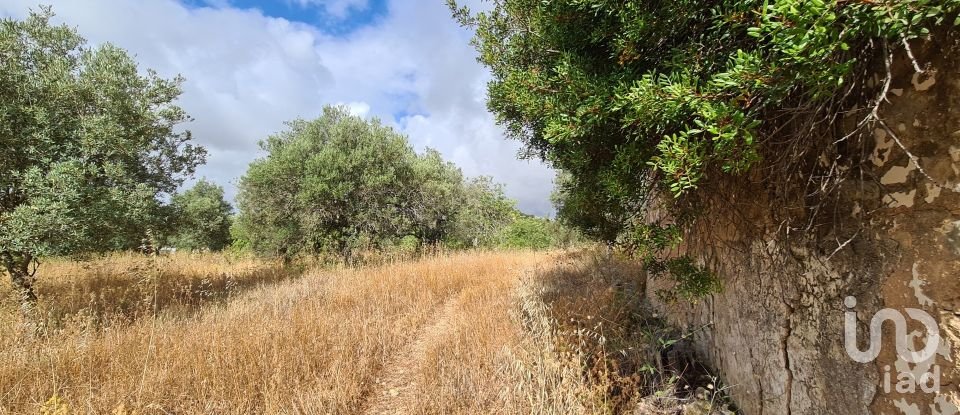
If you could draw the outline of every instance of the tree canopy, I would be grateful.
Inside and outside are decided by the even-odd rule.
[[[171,198],[171,217],[169,221],[174,230],[168,241],[176,248],[192,250],[206,249],[214,251],[219,251],[230,245],[231,241],[232,206],[225,200],[223,188],[202,178],[193,187],[175,195]]]
[[[205,150],[191,143],[191,134],[176,127],[190,118],[174,102],[181,93],[182,78],[166,79],[149,70],[143,72],[125,51],[109,44],[91,49],[72,27],[52,25],[50,8],[44,8],[21,21],[6,18],[0,21],[0,260],[26,299],[32,298],[30,265],[41,255],[59,255],[131,247],[159,218],[159,195],[172,193],[205,157]]]
[[[314,120],[298,120],[288,123],[287,129],[260,142],[267,156],[254,162],[240,182],[238,230],[254,250],[261,253],[289,257],[299,254],[334,254],[348,259],[355,251],[380,249],[415,240],[417,244],[445,243],[457,246],[472,246],[490,240],[503,227],[515,208],[503,194],[501,188],[485,178],[465,180],[460,170],[432,150],[417,154],[404,136],[379,122],[354,116],[342,107],[326,107],[320,117]]]

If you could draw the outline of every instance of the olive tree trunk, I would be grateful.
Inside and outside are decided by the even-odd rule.
[[[36,304],[37,298],[34,289],[35,276],[38,262],[34,256],[26,253],[20,253],[2,252],[3,266],[10,277],[14,288],[17,294],[21,310],[25,317],[32,317]],[[31,265],[33,265],[33,269],[31,271]]]

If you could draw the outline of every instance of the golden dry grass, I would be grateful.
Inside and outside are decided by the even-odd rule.
[[[55,259],[42,263],[37,276],[36,291],[39,298],[38,308],[43,330],[55,331],[65,327],[90,329],[128,323],[142,317],[162,313],[182,315],[255,286],[280,281],[295,275],[294,270],[284,268],[279,262],[266,261],[247,256],[216,254],[196,254],[182,253],[166,256],[152,257],[131,253],[110,255],[91,261],[78,262],[65,259]],[[12,293],[8,278],[0,280],[0,296],[9,297]],[[17,317],[15,313],[0,314],[0,323],[10,323],[3,317]],[[4,346],[11,338],[0,334]],[[12,306],[12,298],[2,305]]]
[[[660,381],[639,371],[656,350],[629,344],[644,341],[638,300],[642,285],[638,270],[626,263],[599,260],[592,254],[512,252],[444,254],[413,261],[358,268],[316,269],[297,279],[285,279],[287,272],[270,263],[210,257],[193,266],[171,260],[150,266],[169,286],[192,286],[200,274],[238,283],[208,283],[209,293],[198,299],[194,291],[163,288],[164,282],[151,285],[168,300],[161,313],[146,313],[112,303],[111,298],[132,298],[147,293],[129,266],[139,260],[113,258],[86,267],[65,262],[43,271],[40,309],[60,311],[56,326],[38,338],[17,337],[7,326],[14,318],[5,316],[0,366],[0,412],[25,413],[62,410],[66,413],[298,413],[310,414],[397,413],[455,414],[494,413],[626,413],[644,407],[649,414],[667,406],[677,410],[679,399],[666,403],[644,399]],[[105,324],[92,324],[83,319],[87,297]],[[112,272],[125,282],[94,283]],[[267,271],[274,278],[255,277]]]

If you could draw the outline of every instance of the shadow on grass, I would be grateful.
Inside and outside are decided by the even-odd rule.
[[[604,389],[609,401],[605,404],[615,413],[674,413],[690,405],[698,405],[707,410],[703,414],[726,413],[730,404],[717,380],[697,358],[691,340],[695,333],[685,333],[670,326],[653,308],[646,298],[646,274],[638,262],[592,251],[565,253],[558,261],[561,265],[542,272],[538,275],[543,288],[542,300],[549,308],[556,325],[556,346],[559,351],[581,356],[583,363],[583,375],[592,384]]]
[[[190,255],[180,254],[170,257],[147,257],[135,255],[116,255],[85,262],[57,260],[41,266],[36,285],[38,300],[37,308],[43,331],[50,332],[73,328],[85,330],[102,328],[131,323],[142,318],[162,315],[179,316],[191,316],[204,307],[218,303],[258,286],[275,283],[302,275],[302,267],[252,259],[233,259],[217,254]],[[5,313],[16,313],[16,306],[9,283],[5,281],[0,287]]]

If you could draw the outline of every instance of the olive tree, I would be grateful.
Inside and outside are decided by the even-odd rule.
[[[367,120],[351,115],[342,107],[327,107],[318,119],[292,121],[287,129],[260,143],[267,156],[253,162],[240,182],[238,198],[239,213],[234,233],[257,253],[289,258],[298,254],[334,254],[348,260],[356,249],[380,249],[398,245],[443,243],[455,247],[490,246],[501,229],[509,223],[515,211],[514,202],[505,197],[501,187],[488,178],[466,179],[456,166],[444,160],[437,151],[429,149],[419,155],[410,145],[406,137],[376,120]]]
[[[451,225],[455,220],[458,211],[467,193],[463,185],[464,179],[462,172],[453,164],[442,159],[440,153],[433,149],[429,149],[414,161],[414,168],[415,186],[410,187],[409,205],[412,222],[416,228],[413,234],[426,244],[436,244],[442,242],[451,237]]]
[[[223,187],[201,178],[193,187],[181,193],[174,194],[171,201],[173,218],[169,221],[173,224],[174,230],[169,242],[177,248],[193,250],[204,249],[215,251],[221,250],[229,245],[231,241],[231,216],[233,208],[225,199]]]
[[[158,217],[162,195],[172,193],[205,157],[204,149],[191,144],[191,133],[176,128],[190,117],[173,103],[181,93],[181,78],[163,79],[152,71],[141,72],[133,59],[123,50],[108,44],[93,48],[71,27],[51,24],[52,10],[44,7],[23,20],[0,19],[0,263],[13,282],[25,311],[35,302],[33,281],[39,257],[102,251],[125,245],[144,233]]]
[[[351,115],[342,107],[326,107],[321,117],[311,121],[299,120],[288,123],[288,129],[261,142],[261,147],[268,153],[267,157],[254,161],[240,181],[238,203],[241,214],[239,220],[255,251],[288,258],[299,253],[332,253],[347,256],[356,249],[376,248],[386,239],[403,237],[415,231],[416,212],[423,212],[414,196],[417,192],[416,165],[417,155],[404,137],[376,120],[370,121]]]
[[[459,202],[454,219],[452,223],[448,241],[453,247],[492,247],[498,243],[498,237],[501,231],[512,222],[514,216],[517,212],[514,201],[506,197],[502,185],[493,181],[490,176],[481,176],[464,181],[463,185],[462,198]]]

